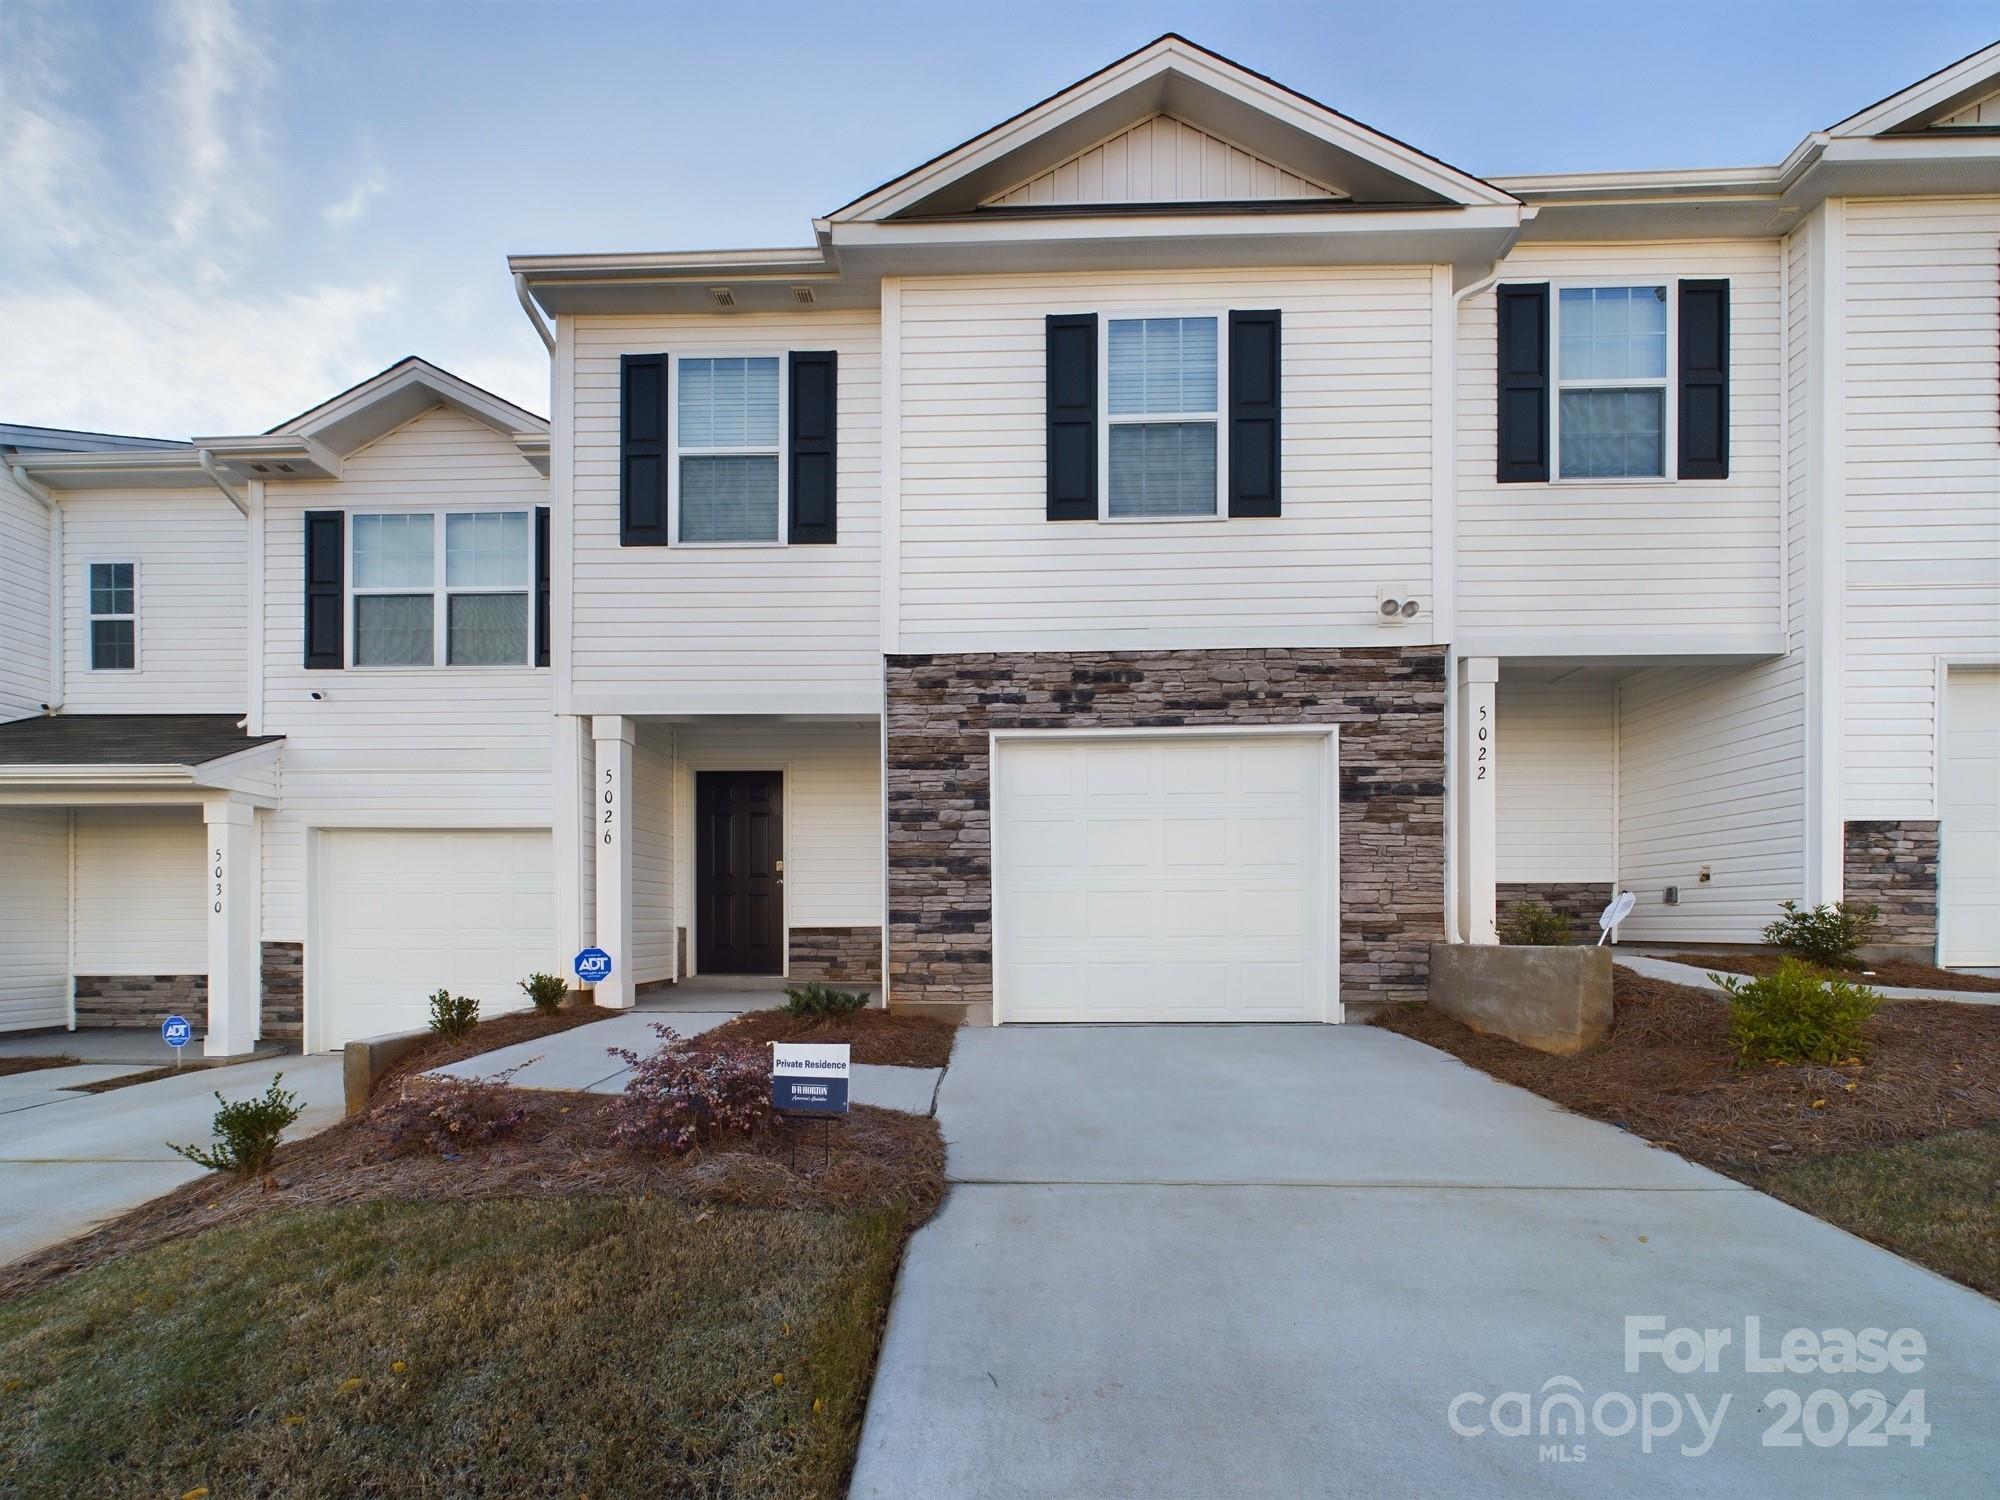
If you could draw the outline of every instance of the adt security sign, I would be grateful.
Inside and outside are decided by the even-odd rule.
[[[184,1048],[192,1040],[192,1027],[187,1019],[178,1015],[171,1015],[162,1022],[162,1036],[167,1045],[176,1049]]]
[[[773,1043],[772,1104],[780,1113],[838,1115],[847,1113],[850,1070],[850,1047],[846,1044],[809,1044]]]
[[[578,953],[574,962],[575,973],[583,983],[596,983],[609,977],[612,972],[612,960],[610,955],[600,948],[590,947]]]

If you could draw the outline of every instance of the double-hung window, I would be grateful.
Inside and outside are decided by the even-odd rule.
[[[784,541],[784,502],[780,439],[782,430],[781,359],[775,355],[686,357],[677,358],[674,422],[674,479],[679,543],[779,543]]]
[[[1105,319],[1105,515],[1109,518],[1212,518],[1220,514],[1219,483],[1224,467],[1221,410],[1220,318],[1212,316],[1111,318]]]
[[[132,671],[137,669],[137,565],[132,562],[91,562],[88,566],[89,654],[91,671]]]
[[[1664,478],[1669,444],[1669,305],[1667,285],[1559,287],[1556,310],[1556,447],[1560,478]]]
[[[534,578],[532,513],[526,510],[357,514],[351,518],[351,661],[356,666],[513,666],[531,663],[531,593]]]

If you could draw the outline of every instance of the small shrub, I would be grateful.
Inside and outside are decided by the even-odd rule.
[[[655,1054],[645,1059],[626,1049],[607,1049],[634,1069],[615,1111],[613,1137],[623,1147],[682,1155],[729,1137],[751,1138],[771,1128],[776,1118],[770,1104],[770,1070],[767,1052],[755,1047],[695,1050],[666,1024],[653,1024],[663,1043]]]
[[[857,1012],[867,1004],[868,998],[864,992],[848,992],[828,987],[816,980],[804,985],[786,988],[787,1012],[796,1017],[826,1018],[846,1016]]]
[[[1784,915],[1763,929],[1765,941],[1828,968],[1851,967],[1857,950],[1864,945],[1877,923],[1880,908],[1867,902],[1846,902],[1803,909],[1790,900],[1780,903]]]
[[[1744,980],[1718,975],[1709,976],[1729,993],[1731,1032],[1741,1063],[1800,1063],[1835,1064],[1862,1056],[1862,1027],[1881,1003],[1881,996],[1868,987],[1839,980],[1825,981],[1803,961],[1786,959],[1775,974]]]
[[[1512,907],[1500,927],[1500,940],[1507,945],[1539,946],[1562,946],[1571,943],[1570,923],[1565,915],[1539,902],[1523,901]]]
[[[513,1132],[527,1117],[519,1094],[510,1087],[514,1076],[529,1063],[524,1062],[488,1078],[471,1078],[422,1076],[407,1083],[399,1099],[384,1112],[392,1143],[398,1146],[429,1146],[442,1155],[454,1155],[466,1148],[497,1140]]]
[[[561,975],[536,972],[520,982],[520,987],[530,1000],[538,1013],[549,1016],[557,1015],[568,992],[568,983]]]
[[[303,1112],[296,1095],[279,1087],[283,1074],[277,1074],[261,1098],[226,1103],[218,1090],[215,1094],[219,1107],[212,1120],[213,1146],[206,1148],[168,1144],[171,1150],[209,1170],[232,1171],[246,1178],[258,1175],[269,1165],[285,1129],[294,1124]]]
[[[430,998],[430,1028],[439,1037],[449,1040],[456,1040],[467,1034],[479,1020],[480,1003],[476,998],[451,995],[448,990],[440,988]]]

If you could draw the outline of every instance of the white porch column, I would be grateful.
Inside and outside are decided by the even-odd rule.
[[[223,799],[203,804],[206,839],[204,875],[208,949],[208,1015],[204,1054],[212,1057],[244,1054],[254,1050],[260,1029],[259,876],[256,813],[251,804]]]
[[[590,856],[585,805],[590,768],[590,743],[587,721],[577,715],[559,714],[554,717],[552,781],[554,798],[551,821],[554,849],[555,939],[554,970],[575,984],[572,966],[576,954],[591,943],[591,915],[584,904],[585,873]]]
[[[595,858],[596,945],[606,951],[612,959],[612,975],[594,986],[595,1004],[608,1008],[630,1008],[635,1002],[632,969],[634,953],[632,826],[630,791],[636,725],[624,716],[593,716],[590,725],[596,753],[588,830]]]
[[[1457,859],[1460,935],[1465,943],[1496,944],[1497,816],[1497,754],[1495,706],[1498,660],[1492,657],[1469,657],[1458,660],[1456,776],[1459,829]]]

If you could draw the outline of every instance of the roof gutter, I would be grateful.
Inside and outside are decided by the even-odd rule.
[[[548,352],[554,354],[557,340],[534,304],[525,273],[515,271],[513,278],[518,300]]]
[[[52,715],[62,710],[66,697],[66,668],[64,644],[64,513],[54,494],[23,471],[16,456],[0,450],[0,458],[13,482],[43,505],[49,517],[50,535],[47,566],[48,622],[48,651],[47,674],[49,699],[40,705],[44,713]]]
[[[249,510],[247,499],[228,483],[215,464],[213,451],[205,447],[197,450],[198,463],[202,472],[244,517],[248,518]]]

